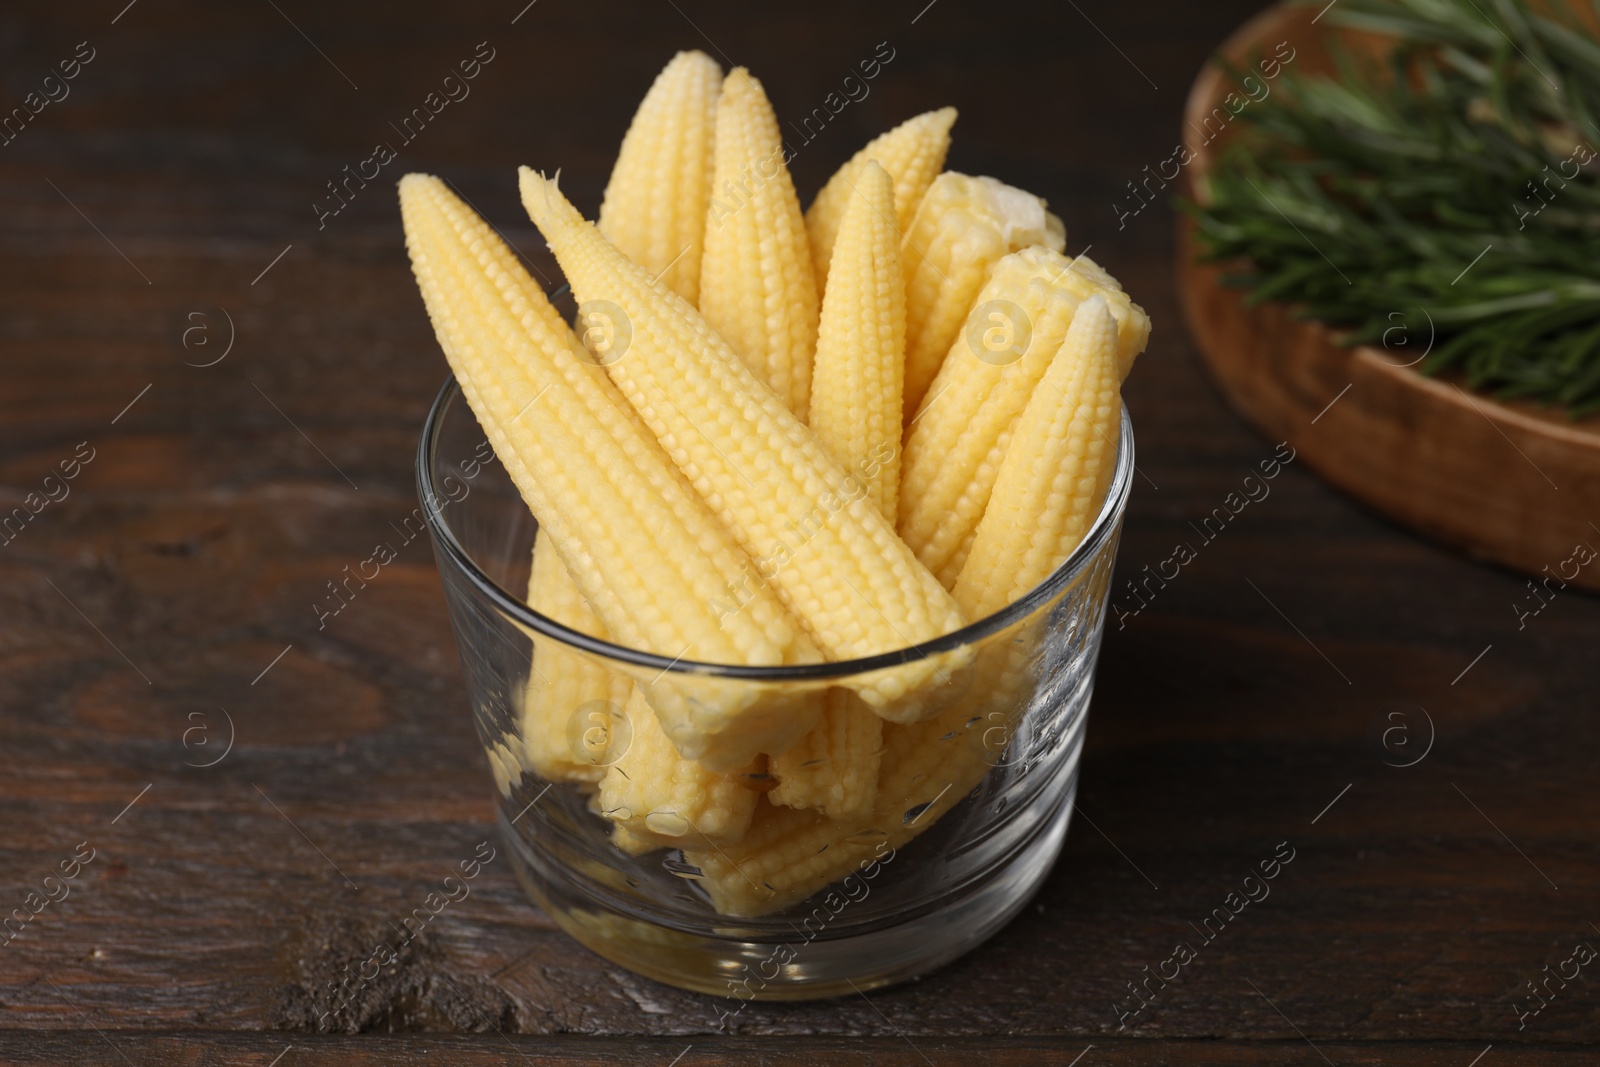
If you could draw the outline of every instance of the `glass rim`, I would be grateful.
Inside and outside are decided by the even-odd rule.
[[[416,458],[416,483],[424,517],[436,546],[444,550],[439,566],[449,565],[514,622],[538,634],[608,660],[675,673],[765,682],[825,681],[894,667],[971,645],[1034,613],[1072,582],[1105,545],[1123,515],[1131,490],[1135,459],[1131,417],[1122,403],[1116,465],[1105,500],[1095,522],[1077,547],[1058,568],[1026,594],[994,613],[931,640],[862,658],[772,667],[714,663],[669,657],[603,640],[570,628],[534,610],[519,597],[504,589],[471,557],[446,519],[431,469],[446,411],[452,400],[466,401],[453,373],[436,393],[421,431]]]

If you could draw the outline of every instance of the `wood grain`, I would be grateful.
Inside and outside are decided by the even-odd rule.
[[[282,1054],[282,1063],[305,1067],[380,1064],[398,1067],[446,1062],[464,1067],[507,1067],[530,1064],[657,1066],[674,1063],[716,1066],[758,1062],[773,1067],[801,1067],[818,1062],[887,1067],[924,1067],[928,1063],[981,1063],[995,1067],[1089,1063],[1133,1067],[1202,1062],[1219,1067],[1316,1067],[1332,1061],[1352,1065],[1434,1067],[1467,1062],[1483,1048],[1464,1043],[1310,1044],[1299,1038],[1280,1042],[1170,1042],[1154,1048],[1147,1042],[1107,1039],[1091,1043],[1035,1038],[938,1039],[913,1043],[902,1037],[858,1039],[803,1038],[774,1041],[759,1038],[699,1040],[513,1037],[493,1034],[477,1037],[427,1036],[342,1038],[321,1036],[223,1035],[194,1032],[141,1035],[124,1032],[84,1036],[57,1032],[0,1038],[0,1065],[11,1066],[103,1064],[118,1051],[153,1067],[199,1064],[261,1065]],[[1595,1050],[1524,1046],[1517,1049],[1518,1063],[1534,1066],[1600,1063]]]
[[[1549,1061],[1600,1041],[1600,1007],[1580,980],[1518,1030],[1522,984],[1598,934],[1593,650],[1600,605],[1571,590],[1517,629],[1521,579],[1472,564],[1376,520],[1292,462],[1211,541],[1194,530],[1277,446],[1228,414],[1179,324],[1168,212],[1154,206],[1119,229],[1113,200],[1179,137],[1183,90],[1213,44],[1250,12],[1245,2],[1082,8],[945,1],[900,6],[576,5],[472,2],[278,6],[361,88],[355,91],[272,6],[163,2],[68,4],[8,5],[0,45],[12,93],[90,36],[99,57],[0,157],[0,491],[18,501],[85,439],[96,459],[0,553],[0,915],[86,840],[97,850],[71,891],[0,950],[0,1061],[117,1063],[97,1027],[135,1063],[229,1063],[368,1062],[651,1062],[729,1059],[1022,1063],[1145,1063],[1322,1063],[1297,1030],[1334,1060],[1454,1065]],[[799,184],[812,190],[871,134],[946,100],[961,108],[952,165],[1037,189],[1153,316],[1157,332],[1129,385],[1141,470],[1126,526],[1094,707],[1077,823],[1049,884],[1023,915],[983,948],[924,980],[862,998],[748,1008],[720,1035],[715,1002],[624,974],[556,932],[498,861],[336,1025],[359,1036],[314,1033],[328,988],[492,830],[493,789],[475,737],[430,549],[419,540],[322,630],[311,605],[413,511],[412,454],[425,408],[446,373],[409,280],[388,174],[319,232],[311,202],[461,57],[488,38],[500,55],[398,163],[448,176],[547,274],[552,265],[517,206],[511,167],[556,165],[590,211],[634,102],[671,49],[700,46],[751,65],[785,114],[806,113],[883,39],[898,51],[881,76],[794,160]],[[1264,902],[1252,905],[1120,1031],[1116,1006],[1283,840],[1298,851]],[[217,331],[238,331],[227,358],[181,344],[193,310]],[[1424,708],[1438,734],[1425,760],[1374,740],[1399,720],[1422,742]],[[1139,602],[1132,593],[1185,541],[1198,555]]]

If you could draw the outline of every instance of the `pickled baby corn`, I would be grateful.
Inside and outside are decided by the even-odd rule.
[[[624,716],[631,732],[626,752],[607,769],[598,789],[598,806],[602,814],[625,832],[614,839],[627,843],[630,851],[641,852],[660,847],[710,847],[730,844],[744,837],[760,794],[749,787],[746,775],[753,767],[724,773],[708,770],[700,762],[680,756],[637,688],[625,707]]]
[[[534,648],[532,668],[524,696],[522,734],[526,764],[538,775],[550,781],[598,782],[606,770],[610,719],[623,708],[634,686],[631,680],[597,660],[567,649],[561,642],[531,633]],[[563,625],[604,640],[607,633],[570,576],[543,528],[536,535],[527,596],[528,606]]]
[[[772,804],[796,808],[814,808],[835,819],[849,819],[869,810],[875,798],[886,724],[860,697],[846,688],[827,689],[818,724],[787,751],[770,759],[770,772],[778,783],[767,796]]]
[[[942,696],[940,714],[922,723],[886,725],[878,786],[872,803],[853,816],[835,819],[817,811],[760,805],[742,840],[714,851],[686,851],[684,858],[701,872],[700,885],[707,891],[717,911],[725,915],[759,916],[786,908],[859,870],[873,878],[875,862],[891,862],[895,851],[932,827],[976,788],[992,767],[999,763],[1040,679],[1039,643],[1045,636],[1045,620],[1040,617],[1012,632],[1006,640],[984,646],[971,666],[970,686],[956,687]],[[1105,557],[1078,578],[1080,595],[1095,603],[1103,602],[1111,575],[1111,559]]]
[[[891,178],[875,161],[868,161],[850,198],[834,250],[829,284],[823,303],[810,425],[829,454],[854,477],[862,479],[872,500],[889,522],[896,520],[899,471],[900,385],[904,358],[905,314]],[[855,814],[872,801],[881,749],[882,722],[853,693],[831,689],[818,726],[787,752],[772,760],[772,772],[780,783],[769,796],[774,803],[800,807],[816,807],[837,818]]]
[[[401,206],[413,268],[438,339],[495,451],[597,617],[617,640],[671,657],[689,650],[717,662],[775,665],[801,659],[809,643],[768,588],[750,573],[749,561],[636,418],[503,242],[436,178],[412,174],[400,181]],[[753,693],[730,687],[687,694],[675,679],[659,681],[648,696],[679,750],[729,765],[745,762],[758,751],[792,742],[794,723],[758,711]],[[712,604],[737,594],[744,596],[745,611],[718,614]]]
[[[1117,361],[1117,325],[1103,295],[1095,294],[1078,307],[1066,337],[1016,425],[986,509],[953,591],[969,617],[982,618],[1020,598],[1055,571],[1078,544],[1099,515],[1115,467],[1121,410]]]
[[[1063,565],[1102,513],[1119,452],[1121,380],[1148,339],[1150,320],[1093,261],[1063,257],[1065,229],[1039,197],[988,178],[941,172],[955,109],[924,113],[873,140],[836,173],[802,215],[778,121],[760,83],[741,67],[727,75],[704,53],[683,52],[660,73],[632,120],[593,226],[543,176],[521,168],[521,198],[580,300],[583,344],[495,233],[436,179],[408,174],[399,190],[412,265],[442,348],[505,469],[539,521],[527,601],[536,611],[582,633],[673,659],[664,671],[603,663],[536,631],[520,734],[490,746],[497,781],[508,796],[520,771],[582,786],[620,851],[683,850],[671,870],[696,880],[722,915],[757,916],[787,907],[858,871],[870,872],[970,796],[958,834],[1003,828],[975,789],[1001,757],[1027,709],[1072,680],[1058,661],[1060,612],[1038,612],[962,649],[924,657],[909,649],[1012,605]],[[695,662],[772,667],[883,654],[891,666],[838,681],[781,685],[695,669]],[[1025,767],[1070,772],[1069,725],[1048,716],[1027,723]],[[1106,552],[1061,594],[1070,611],[1097,619],[1110,576]]]
[[[918,561],[863,492],[828,456],[816,438],[743,363],[690,305],[658,284],[586,223],[553,183],[525,167],[520,172],[524,206],[548,241],[580,300],[611,300],[631,319],[632,342],[627,354],[605,368],[692,484],[751,556],[767,566],[772,586],[829,658],[863,657],[925,641],[959,627],[963,618],[953,599]],[[887,714],[896,700],[949,669],[951,655],[908,663],[855,680],[864,699]],[[721,602],[726,616],[742,614],[743,597]],[[704,658],[691,641],[689,653]]]
[[[900,462],[901,398],[905,353],[906,309],[899,254],[899,237],[894,224],[894,189],[887,171],[870,159],[856,177],[856,187],[848,201],[830,269],[830,283],[824,296],[816,353],[813,409],[808,423],[822,445],[840,466],[858,478],[870,467],[874,474],[865,478],[869,497],[890,524],[896,520]]]
[[[787,907],[900,847],[934,825],[952,807],[968,795],[999,756],[996,742],[987,736],[1000,724],[1002,736],[1024,703],[1030,679],[1028,659],[1021,649],[1003,645],[983,649],[976,666],[983,688],[973,687],[974,700],[954,699],[935,718],[919,724],[886,726],[878,785],[871,805],[852,817],[838,818],[796,808],[761,806],[742,840],[714,851],[687,851],[684,858],[703,873],[701,882],[719,913],[754,917]]]
[[[926,192],[904,237],[901,256],[905,272],[906,298],[906,348],[904,382],[904,419],[911,418],[950,349],[993,266],[1004,255],[1036,244],[1061,253],[1065,243],[1065,229],[1060,219],[1046,210],[1045,200],[989,177],[973,177],[949,171],[939,175]]]
[[[739,67],[726,77],[716,111],[715,168],[705,230],[698,308],[706,321],[803,422],[807,415],[818,326],[818,294],[803,216],[787,166],[777,120],[759,82]]]
[[[713,165],[714,114],[722,78],[719,64],[700,51],[679,52],[660,73],[640,105],[626,133],[606,189],[599,215],[600,230],[617,246],[674,291],[694,303],[698,296],[703,236]]]
[[[1071,259],[1045,248],[1033,247],[1001,258],[908,428],[902,471],[900,533],[921,559],[948,587],[953,586],[968,553],[1017,420],[1060,345],[1079,303],[1097,293],[1102,294],[1118,324],[1118,374],[1124,374],[1149,337],[1150,321],[1141,308],[1131,302],[1114,278],[1084,256]]]
[[[918,115],[871,141],[838,170],[818,194],[805,216],[819,288],[825,288],[834,243],[859,174],[868,160],[876,160],[894,180],[897,232],[905,234],[925,192],[943,167],[950,143],[950,130],[957,117],[956,109],[948,107]]]

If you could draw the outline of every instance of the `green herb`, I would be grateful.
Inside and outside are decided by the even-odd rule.
[[[1289,70],[1271,95],[1241,112],[1244,127],[1210,172],[1205,205],[1188,204],[1208,261],[1245,261],[1246,268],[1224,280],[1251,289],[1251,303],[1273,300],[1303,304],[1303,315],[1350,330],[1349,343],[1384,343],[1395,356],[1433,346],[1416,369],[1432,374],[1455,369],[1474,387],[1566,407],[1575,416],[1600,408],[1600,152],[1600,45],[1592,34],[1597,19],[1554,0],[1533,6],[1523,0],[1339,0],[1324,21],[1395,37],[1396,47],[1381,60],[1335,47],[1336,77],[1308,76]]]

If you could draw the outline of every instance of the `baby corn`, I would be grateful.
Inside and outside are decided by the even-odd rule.
[[[612,242],[672,290],[694,303],[698,295],[704,225],[711,184],[715,108],[722,79],[719,64],[700,51],[679,52],[662,70],[641,103],[624,138],[605,192],[598,224]]]
[[[856,177],[856,188],[849,198],[830,269],[830,282],[823,300],[816,360],[816,377],[810,427],[838,465],[866,482],[869,497],[890,524],[897,518],[902,379],[905,353],[905,298],[894,217],[894,189],[887,171],[870,159]]]
[[[971,618],[983,618],[1029,592],[1064,562],[1096,520],[1105,499],[1116,460],[1121,411],[1117,365],[1117,325],[1103,296],[1096,294],[1079,306],[1065,339],[1018,421],[969,552],[953,592]]]
[[[706,229],[697,308],[708,322],[803,422],[806,418],[812,377],[812,354],[817,342],[818,296],[804,220],[784,156],[785,149],[776,118],[761,86],[744,68],[737,68],[726,77],[716,111],[715,166]]]
[[[894,189],[886,170],[868,160],[851,195],[836,244],[822,311],[810,425],[823,445],[842,467],[865,483],[870,498],[889,522],[895,521],[899,473],[900,387],[904,355],[904,297],[894,218]],[[847,690],[831,690],[818,726],[790,751],[772,759],[772,772],[780,783],[769,796],[774,803],[800,807],[816,807],[835,817],[851,816],[869,805],[875,792],[883,722]]]
[[[779,121],[758,79],[695,51],[678,53],[658,75],[631,120],[593,225],[541,174],[520,168],[520,197],[578,300],[579,339],[503,241],[436,178],[407,174],[399,193],[411,264],[442,350],[505,471],[539,523],[526,601],[573,641],[521,626],[534,648],[522,692],[482,694],[517,704],[521,738],[498,736],[485,746],[503,797],[527,774],[567,786],[570,813],[609,825],[612,848],[630,855],[675,849],[668,871],[692,879],[722,916],[764,916],[798,903],[830,917],[917,836],[944,820],[950,832],[923,844],[961,880],[1046,828],[1075,769],[1088,666],[1110,579],[1113,552],[1101,551],[1074,572],[1059,601],[951,650],[924,656],[926,644],[1027,598],[1080,547],[1104,511],[1119,453],[1121,380],[1147,343],[1151,322],[1111,276],[1087,258],[1065,258],[1065,228],[1040,197],[990,178],[942,172],[956,110],[927,111],[875,138],[839,169],[802,213]],[[561,918],[595,940],[654,938],[646,915],[588,921],[582,909]],[[736,668],[792,666],[835,661],[839,676],[777,683]],[[658,656],[652,668],[581,651],[579,634]],[[589,855],[591,875],[621,879],[630,868]],[[907,893],[906,908],[931,906],[935,885]],[[866,673],[838,662],[882,656],[887,665]],[[899,874],[880,886],[895,895],[909,884]],[[645,887],[648,861],[626,883]]]
[[[743,839],[715,852],[690,851],[685,858],[703,872],[702,884],[722,914],[754,916],[781,909],[874,862],[890,859],[896,850],[930,827],[971,792],[998,757],[1010,725],[1024,701],[1031,676],[1022,650],[1002,645],[983,650],[976,665],[984,684],[974,700],[949,699],[938,716],[924,723],[885,726],[880,777],[873,802],[849,818],[832,818],[820,812],[762,805]]]
[[[776,591],[831,659],[863,657],[928,640],[961,626],[962,616],[953,599],[915,558],[867,497],[861,484],[846,477],[816,439],[686,302],[662,288],[583,220],[552,182],[522,167],[522,202],[550,245],[580,300],[611,300],[629,317],[632,340],[628,353],[605,368],[690,481],[750,555],[762,563]],[[912,662],[858,680],[863,698],[876,707],[889,705],[949,666],[932,659]],[[727,614],[742,614],[738,597]],[[691,643],[688,652],[703,658],[702,650]]]
[[[948,171],[938,176],[926,192],[904,237],[901,256],[906,278],[906,348],[904,384],[904,418],[910,420],[951,346],[995,262],[1008,253],[1037,244],[1061,253],[1065,243],[1065,229],[1060,219],[1046,210],[1045,200],[989,177],[974,177]]]
[[[599,785],[598,806],[602,814],[627,832],[616,837],[637,852],[659,847],[707,847],[728,845],[743,838],[761,794],[748,787],[746,775],[751,768],[727,772],[708,771],[700,762],[682,757],[665,734],[640,690],[636,689],[625,706],[623,718],[630,734],[624,751],[607,769]]]
[[[879,781],[873,802],[850,818],[831,818],[820,812],[760,805],[744,838],[725,849],[686,852],[685,859],[703,872],[701,882],[719,913],[754,917],[787,907],[858,871],[868,880],[875,876],[874,864],[893,861],[894,852],[931,827],[972,792],[1001,758],[1038,682],[1046,619],[1040,616],[984,647],[969,668],[968,686],[956,685],[937,695],[940,713],[923,723],[885,725]],[[1102,600],[1111,573],[1108,559],[1084,576],[1087,595]]]
[[[584,350],[504,243],[436,178],[412,174],[400,182],[402,212],[413,269],[441,345],[494,449],[596,615],[619,641],[668,656],[682,656],[689,650],[716,662],[774,665],[797,659],[808,642],[726,532]],[[776,740],[749,727],[772,727],[771,717],[745,713],[756,700],[752,690],[729,687],[698,692],[692,701],[671,680],[654,685],[648,693],[672,739],[685,753],[741,763]],[[718,614],[716,601],[741,595],[745,611]]]
[[[956,109],[948,107],[918,115],[870,142],[828,180],[805,215],[819,288],[825,288],[834,243],[859,174],[868,160],[875,160],[885,168],[894,181],[897,233],[905,234],[924,194],[943,167],[950,143],[950,130],[957,117]]]
[[[1076,307],[1091,295],[1102,294],[1118,324],[1118,372],[1123,374],[1147,342],[1150,324],[1143,310],[1129,300],[1115,279],[1085,257],[1069,258],[1036,246],[1001,258],[908,428],[902,472],[900,532],[920,558],[949,588],[958,577],[1012,435],[1014,425],[1064,338]]]
[[[611,724],[632,691],[632,681],[596,659],[571,650],[556,640],[533,634],[533,664],[523,700],[522,735],[527,765],[545,780],[598,782],[605,771],[608,742],[612,739]],[[570,576],[543,528],[536,535],[527,598],[528,606],[564,626],[604,640],[607,633]]]
[[[815,808],[835,819],[849,819],[871,810],[877,787],[885,724],[855,693],[843,688],[827,689],[818,724],[787,751],[770,759],[770,772],[779,782],[767,796],[772,803],[797,808]]]

